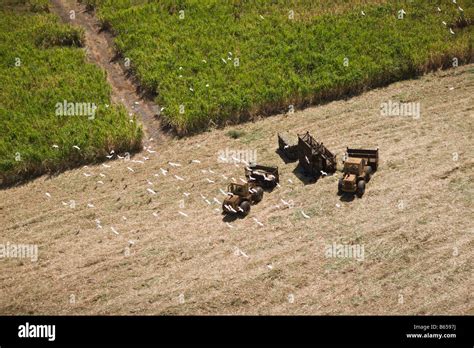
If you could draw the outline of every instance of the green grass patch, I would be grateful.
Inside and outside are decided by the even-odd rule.
[[[82,31],[59,23],[59,18],[47,12],[47,1],[20,1],[8,0],[0,6],[0,185],[8,185],[27,178],[48,172],[60,170],[102,159],[113,149],[117,152],[132,151],[140,149],[142,133],[141,128],[134,122],[130,122],[127,112],[122,108],[111,105],[110,96],[110,88],[106,82],[105,74],[93,64],[86,63],[84,51],[80,48],[83,38]],[[58,116],[58,103],[85,103],[98,107],[93,117],[84,110],[75,115]],[[78,146],[80,151],[73,147]]]
[[[84,0],[94,6],[104,26],[116,34],[116,46],[122,55],[131,60],[132,69],[146,89],[155,93],[157,103],[165,107],[163,118],[180,133],[194,132],[207,128],[211,124],[235,123],[251,119],[256,115],[267,115],[288,110],[289,104],[298,107],[361,92],[367,89],[418,75],[433,69],[450,66],[455,56],[461,64],[472,60],[472,20],[474,9],[473,0],[458,0],[457,5],[448,0],[430,1],[423,0],[389,1],[353,1],[276,0],[272,1],[168,0],[155,1],[137,0]],[[403,19],[396,18],[400,9],[406,11]],[[449,31],[449,27],[455,31],[453,36]]]

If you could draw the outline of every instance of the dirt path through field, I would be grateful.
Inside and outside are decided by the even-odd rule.
[[[107,80],[112,89],[112,102],[119,104],[123,104],[127,109],[129,113],[133,113],[138,115],[142,122],[147,138],[162,141],[166,136],[162,130],[162,125],[158,117],[156,117],[159,113],[159,107],[151,100],[137,90],[138,85],[133,79],[127,76],[126,68],[122,66],[118,60],[114,59],[116,56],[113,46],[113,38],[110,33],[103,31],[100,32],[100,25],[97,19],[91,14],[87,12],[85,6],[76,2],[75,0],[52,0],[50,8],[52,12],[60,16],[63,21],[82,27],[85,31],[85,42],[86,52],[88,59],[106,71],[107,75]],[[72,16],[70,11],[74,11],[74,15]]]

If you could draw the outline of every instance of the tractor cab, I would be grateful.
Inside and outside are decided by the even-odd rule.
[[[365,159],[361,158],[359,158],[349,157],[344,163],[344,174],[351,174],[357,176],[362,176],[364,172],[366,164]]]
[[[249,188],[248,183],[244,184],[242,184],[232,183],[228,185],[228,192],[233,193],[231,194],[235,195],[242,197],[245,197],[249,195]]]

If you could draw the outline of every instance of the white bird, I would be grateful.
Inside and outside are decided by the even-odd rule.
[[[89,204],[88,202],[87,207],[92,208],[94,208],[94,205],[90,203]]]
[[[207,62],[204,58],[202,61],[203,63],[207,63]]]
[[[262,225],[264,224],[259,221],[254,217],[253,220],[260,226],[264,226]]]
[[[294,182],[290,179],[288,179],[289,184],[290,183],[292,183]]]
[[[452,0],[452,1],[455,5],[457,2],[456,0]]]
[[[241,182],[246,183],[246,181],[244,179],[240,178],[239,179]]]
[[[166,176],[167,172],[168,171],[162,168],[160,168],[160,169],[162,173],[162,174]]]
[[[184,181],[185,179],[177,175],[174,175],[174,176],[177,180]]]
[[[97,226],[97,228],[102,229],[102,226],[100,220],[96,219],[95,221]]]
[[[340,208],[340,204],[338,203],[336,203],[336,207],[339,208]]]
[[[219,188],[220,192],[224,195],[226,196],[229,194],[222,189],[223,188]]]
[[[104,184],[103,181],[97,181],[98,184]]]
[[[215,174],[215,172],[210,169],[208,169],[209,172],[213,174]]]
[[[147,179],[148,180],[146,180],[148,185],[154,185],[152,181],[151,183],[151,181]]]
[[[106,177],[106,175],[102,173],[100,173],[98,174],[102,177]]]
[[[51,196],[49,192],[46,192],[45,195],[50,198],[51,198]]]
[[[78,150],[80,150],[80,148],[76,145],[75,145],[72,147]]]
[[[112,155],[107,155],[104,157],[108,157],[106,158],[110,159],[114,156]]]
[[[111,226],[111,228],[112,232],[116,234],[116,235],[120,234],[118,232],[115,228]]]
[[[201,169],[201,173],[204,173],[202,174],[207,173],[207,170],[203,169]]]
[[[189,90],[193,92],[194,90],[194,89],[190,87]]]
[[[441,12],[441,8],[439,7],[437,7],[437,11],[440,12]]]
[[[201,163],[201,161],[199,160],[194,160],[194,159],[190,162],[195,163]]]
[[[145,156],[142,156],[143,160],[145,161],[149,160],[149,157]]]
[[[53,144],[52,147],[55,148],[59,148],[59,146],[55,144]]]
[[[327,176],[327,172],[325,172],[321,170],[320,173],[321,171],[321,175],[326,176]]]
[[[89,177],[92,175],[88,173],[83,173],[84,176]]]
[[[247,258],[249,258],[249,256],[241,250],[239,250],[240,254],[241,255]]]
[[[236,213],[236,211],[237,210],[233,209],[233,207],[229,205],[225,205],[225,207],[226,209],[232,211],[230,212]]]
[[[127,168],[128,170],[132,172],[135,172],[132,168],[128,167]]]
[[[132,160],[131,162],[135,163],[144,164],[144,162],[139,160]]]
[[[226,181],[228,178],[228,177],[222,174],[222,176]]]
[[[281,198],[281,202],[285,205],[289,207],[290,206],[289,202],[286,201],[282,199]]]
[[[365,16],[365,12],[363,11],[361,11],[362,16]]]
[[[212,204],[208,199],[204,199],[207,204],[210,205]]]
[[[222,61],[226,64],[227,64],[227,61],[223,58],[221,58]]]
[[[106,168],[110,168],[112,166],[108,165],[107,165],[104,163],[101,165]]]
[[[186,192],[183,193],[184,196],[189,197],[190,193]]]
[[[213,199],[216,203],[220,205],[221,203],[215,196]]]
[[[173,167],[179,167],[182,165],[178,163],[169,162],[167,163]]]
[[[228,222],[226,222],[226,225],[230,228],[235,228]]]
[[[200,195],[202,199],[206,199],[206,198],[201,192]]]
[[[463,12],[463,9],[459,6],[458,8],[460,12]]]
[[[448,24],[444,21],[441,22],[446,26]]]
[[[259,15],[262,20],[265,18],[261,15]]]
[[[152,194],[156,194],[156,192],[150,188],[146,188],[148,189],[146,190]]]
[[[125,157],[118,155],[116,156],[120,159],[124,159]]]
[[[152,214],[153,216],[158,217],[158,213],[154,212]]]
[[[455,33],[451,28],[449,29],[450,33],[454,35]]]
[[[307,219],[311,217],[306,214],[305,213],[303,210],[301,212],[304,218],[305,217]]]
[[[122,216],[122,219],[125,221],[128,219],[124,216]]]
[[[214,181],[208,178],[205,179],[210,183],[214,183]]]
[[[188,217],[188,215],[186,213],[179,211],[179,215],[180,214],[183,216]]]

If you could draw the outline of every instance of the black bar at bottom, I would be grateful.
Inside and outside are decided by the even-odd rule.
[[[193,344],[216,344],[220,345],[239,344],[273,345],[278,344],[293,345],[297,344],[324,345],[365,345],[370,344],[397,345],[404,344],[420,346],[434,346],[442,345],[452,347],[460,346],[473,347],[473,316],[338,316],[334,317],[322,316],[278,316],[266,317],[230,316],[218,317],[122,316],[113,317],[94,316],[90,317],[80,316],[57,317],[53,316],[26,316],[10,317],[2,316],[0,320],[0,348],[6,348],[19,345],[50,346],[77,344],[120,345],[138,346],[148,344]],[[52,335],[52,326],[43,325],[54,325],[54,341]],[[41,335],[46,337],[30,337]]]

